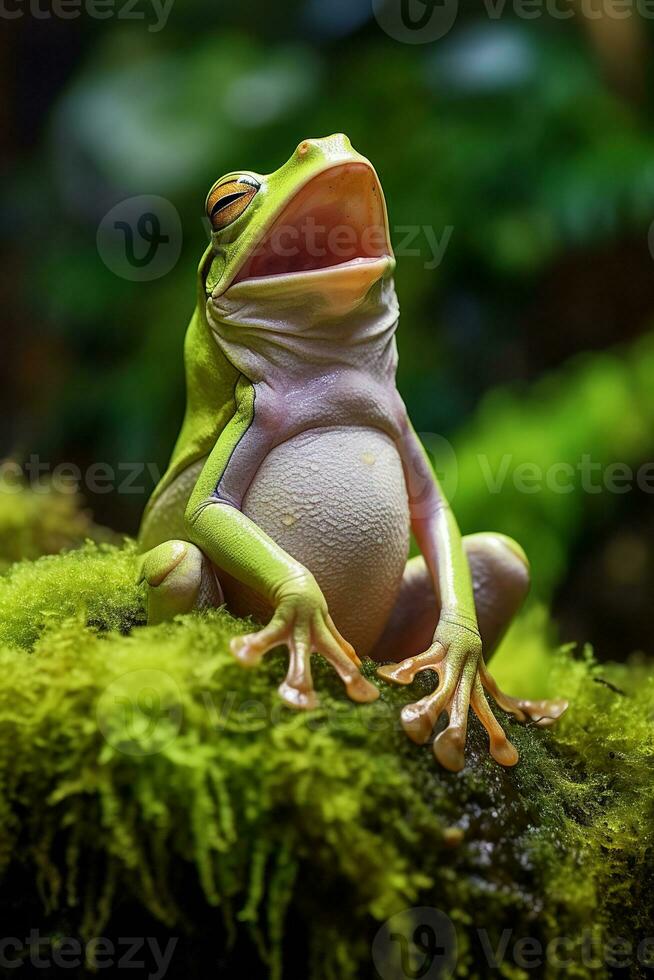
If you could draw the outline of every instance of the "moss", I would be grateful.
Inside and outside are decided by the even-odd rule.
[[[107,529],[94,524],[88,512],[82,508],[80,497],[68,484],[43,480],[40,488],[30,487],[19,474],[19,467],[10,461],[0,461],[0,573],[13,562],[26,558],[35,558],[44,554],[55,554],[64,549],[76,547],[89,538],[105,541],[118,540],[117,536]]]
[[[571,697],[571,711],[553,734],[502,719],[523,756],[517,768],[506,772],[488,758],[483,734],[472,719],[466,770],[457,776],[438,769],[428,747],[418,748],[398,728],[399,707],[431,686],[430,678],[400,691],[383,685],[377,703],[358,707],[348,702],[324,663],[316,664],[322,706],[309,714],[296,714],[280,704],[275,694],[286,660],[280,651],[255,671],[243,671],[227,653],[228,638],[245,625],[220,610],[152,628],[143,626],[142,596],[134,583],[134,548],[88,544],[80,551],[18,564],[0,582],[0,869],[4,882],[0,904],[9,905],[12,876],[21,875],[30,917],[64,916],[69,928],[90,936],[109,929],[127,902],[195,945],[200,922],[212,937],[202,966],[171,975],[207,976],[207,961],[229,963],[229,940],[236,943],[238,969],[256,952],[255,976],[288,972],[342,980],[373,975],[370,943],[386,918],[408,906],[433,906],[446,912],[457,926],[460,976],[534,976],[516,965],[513,943],[527,936],[543,943],[566,936],[578,943],[567,976],[602,976],[583,964],[579,944],[588,929],[605,942],[617,934],[640,942],[652,920],[653,686],[642,665],[597,667],[589,654],[550,650],[539,613],[513,631],[497,661],[497,673],[518,693],[526,656],[531,678]],[[484,967],[484,944],[496,947],[505,928],[513,930],[500,970]]]
[[[50,624],[58,623],[72,615],[83,614],[86,622],[101,629],[128,630],[142,614],[141,594],[136,584],[135,547],[129,543],[122,549],[110,544],[99,544],[88,541],[86,545],[63,556],[46,555],[36,560],[17,563],[10,567],[0,582],[0,642],[30,649]]]

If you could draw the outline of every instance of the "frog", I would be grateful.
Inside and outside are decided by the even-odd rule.
[[[502,533],[484,532],[463,536],[427,453],[414,428],[396,384],[399,309],[388,211],[378,173],[343,134],[302,140],[286,163],[269,175],[249,170],[231,171],[212,184],[205,203],[210,242],[198,266],[196,304],[184,342],[187,410],[167,470],[146,506],[139,535],[140,579],[146,585],[148,623],[157,624],[185,614],[223,606],[255,625],[231,639],[230,652],[244,668],[255,668],[271,650],[287,648],[287,666],[278,693],[289,708],[306,711],[319,705],[312,672],[312,656],[320,654],[342,682],[347,697],[361,705],[378,699],[382,684],[410,685],[422,671],[435,672],[436,689],[401,708],[400,723],[412,742],[430,746],[439,765],[455,773],[464,768],[469,714],[474,712],[487,734],[490,756],[503,767],[515,766],[519,756],[488,700],[519,721],[546,727],[567,709],[565,700],[526,700],[504,694],[486,665],[524,601],[530,584],[529,562],[520,544]],[[363,659],[375,662],[375,671],[362,671]]]

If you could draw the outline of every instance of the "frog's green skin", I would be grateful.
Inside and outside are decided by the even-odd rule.
[[[197,305],[186,337],[187,412],[168,470],[149,503],[140,536],[151,623],[224,600],[234,612],[269,620],[267,627],[232,642],[233,653],[244,666],[254,666],[269,649],[287,644],[291,663],[280,693],[291,707],[315,706],[310,654],[320,652],[340,675],[351,699],[369,702],[379,690],[360,674],[358,653],[382,661],[381,678],[408,684],[421,669],[435,669],[441,681],[436,692],[402,711],[407,734],[420,744],[429,740],[440,714],[447,711],[449,724],[433,743],[436,759],[453,771],[463,767],[469,705],[489,731],[491,755],[503,765],[513,765],[519,757],[490,710],[484,690],[519,719],[550,723],[564,710],[564,703],[516,701],[497,690],[481,654],[492,652],[529,588],[527,560],[518,544],[498,534],[475,535],[463,540],[395,387],[397,306],[386,206],[376,172],[343,135],[303,142],[284,166],[268,177],[244,171],[221,178],[210,192],[207,209],[215,232],[199,267]],[[422,554],[407,563],[410,529]]]

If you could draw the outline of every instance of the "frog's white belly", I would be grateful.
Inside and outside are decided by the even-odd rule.
[[[407,559],[409,540],[409,513],[406,487],[400,459],[392,440],[379,430],[352,427],[311,429],[276,447],[263,462],[245,496],[241,509],[279,544],[313,573],[327,598],[331,614],[340,630],[361,655],[369,653],[382,631],[394,603]]]

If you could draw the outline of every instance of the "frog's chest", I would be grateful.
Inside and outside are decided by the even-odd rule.
[[[392,439],[380,430],[366,427],[334,426],[307,430],[276,446],[263,460],[242,502],[242,510],[290,554],[311,570],[324,592],[336,624],[361,653],[368,652],[379,635],[393,606],[407,559],[409,536],[409,508],[401,461]]]

